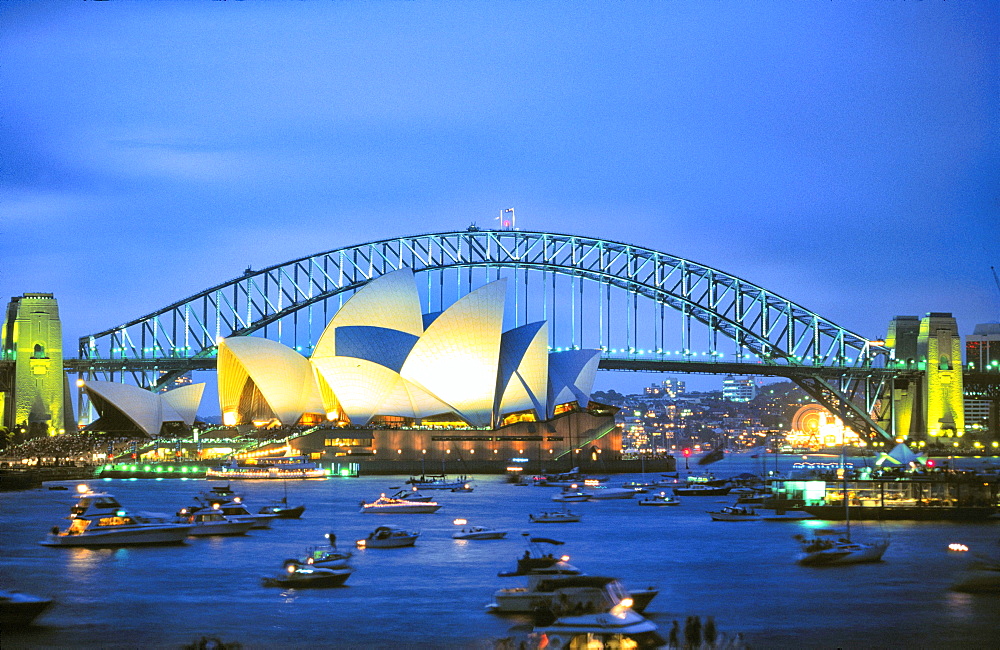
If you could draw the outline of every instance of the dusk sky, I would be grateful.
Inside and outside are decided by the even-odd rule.
[[[68,356],[75,356],[77,338],[140,316],[243,272],[325,250],[387,237],[463,229],[473,222],[489,229],[501,208],[515,207],[520,228],[606,238],[641,245],[721,269],[772,290],[866,337],[881,337],[893,315],[953,312],[964,336],[978,323],[1000,320],[1000,294],[989,268],[1000,265],[1000,2],[702,1],[665,0],[658,2],[0,2],[0,289],[4,301],[28,291],[53,292],[59,301]]]

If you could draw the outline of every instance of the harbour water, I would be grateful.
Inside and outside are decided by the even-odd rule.
[[[948,543],[961,542],[972,549],[995,552],[1000,541],[1000,519],[985,523],[892,522],[866,526],[869,532],[890,535],[892,543],[882,563],[820,569],[797,566],[794,536],[817,522],[711,522],[706,512],[734,499],[717,497],[685,497],[677,508],[640,508],[633,499],[568,504],[584,521],[570,524],[528,524],[528,513],[554,507],[551,488],[517,487],[496,476],[477,476],[471,493],[431,492],[444,506],[437,514],[393,515],[359,514],[358,504],[404,483],[405,476],[287,482],[290,503],[308,505],[301,520],[276,520],[271,530],[255,530],[243,537],[195,539],[179,546],[101,550],[40,547],[37,543],[53,525],[64,525],[73,492],[40,489],[3,494],[0,512],[2,587],[54,598],[57,603],[27,631],[3,631],[3,647],[179,647],[209,636],[250,647],[410,648],[415,647],[486,648],[505,636],[519,620],[491,615],[485,609],[497,587],[519,586],[518,578],[498,578],[497,572],[511,568],[524,549],[521,531],[563,540],[571,563],[590,574],[620,577],[627,586],[657,586],[661,592],[646,611],[666,635],[672,621],[692,615],[713,616],[721,634],[741,635],[752,648],[996,648],[1000,621],[1000,595],[968,595],[947,589],[964,559],[948,552]],[[354,550],[354,573],[342,588],[293,591],[261,587],[260,577],[280,571],[284,559],[299,556],[309,546],[325,543],[323,534],[334,531],[342,548],[387,522],[422,531],[415,548]],[[130,510],[173,513],[217,480],[89,480],[92,488],[110,491]],[[457,541],[450,538],[456,518],[511,531],[504,541]],[[284,495],[284,486],[278,481],[233,481],[251,505],[263,506]],[[720,477],[761,470],[764,459],[731,457],[708,468]],[[609,484],[641,479],[640,475],[618,475]],[[786,471],[797,457],[780,457],[779,469]]]

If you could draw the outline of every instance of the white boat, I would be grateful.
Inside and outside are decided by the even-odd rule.
[[[586,493],[589,501],[595,501],[617,499],[631,499],[638,493],[633,489],[619,488],[595,485],[587,488]]]
[[[502,577],[526,576],[527,580],[525,587],[503,588],[494,592],[493,601],[486,607],[490,612],[501,614],[535,614],[544,613],[557,616],[569,613],[600,612],[607,611],[624,599],[629,598],[636,603],[635,608],[642,611],[657,594],[658,590],[650,588],[630,593],[616,578],[583,575],[581,571],[568,563],[569,556],[556,556],[552,553],[544,551],[542,545],[561,546],[563,542],[548,538],[526,536],[529,544],[528,549],[522,557],[518,559],[517,570],[497,574]]]
[[[762,518],[754,509],[739,505],[726,506],[717,511],[708,511],[713,521],[724,521],[728,522],[741,521],[758,521]]]
[[[150,521],[143,517],[131,514],[110,494],[91,492],[86,485],[79,485],[78,490],[78,499],[69,516],[71,523],[65,530],[55,526],[40,545],[73,547],[80,546],[123,546],[155,544],[183,543],[194,526],[189,523]]]
[[[250,522],[250,529],[269,529],[274,519],[278,518],[277,514],[263,512],[254,514],[250,512],[238,497],[227,503],[213,503],[209,507],[196,498],[195,505],[180,510],[177,514],[182,517],[187,517],[196,513],[217,512],[234,521],[241,522]]]
[[[233,479],[319,479],[327,477],[326,470],[311,462],[304,456],[285,456],[283,457],[259,458],[252,461],[241,463],[234,459],[225,464],[209,468],[205,474],[206,478]]]
[[[28,594],[0,589],[0,629],[11,630],[29,626],[36,618],[52,605],[52,600]]]
[[[628,598],[607,612],[559,617],[551,625],[535,626],[521,646],[527,649],[584,648],[596,647],[605,648],[653,648],[666,647],[666,641],[659,635],[657,625],[630,608]]]
[[[801,551],[797,558],[797,563],[806,566],[830,566],[880,562],[890,543],[887,537],[868,542],[860,542],[851,538],[850,510],[847,487],[847,473],[844,467],[844,453],[842,449],[841,460],[841,470],[844,476],[842,486],[845,529],[842,535],[828,529],[816,530],[812,539],[798,534],[794,537],[801,543]]]
[[[529,521],[533,523],[571,523],[581,521],[582,516],[567,510],[559,511],[543,511],[537,514],[533,513],[529,514]]]
[[[680,500],[678,497],[669,495],[662,491],[658,494],[652,495],[638,500],[638,505],[643,506],[673,506],[680,505]]]
[[[416,487],[414,487],[408,490],[400,490],[396,493],[392,494],[390,498],[413,502],[428,502],[433,500],[433,497],[421,494]]]
[[[387,497],[383,493],[379,498],[372,502],[361,502],[361,513],[390,514],[407,514],[434,513],[443,506],[433,501],[417,502]]]
[[[341,586],[346,581],[353,571],[350,567],[338,568],[327,568],[310,565],[304,565],[293,560],[285,562],[284,571],[276,576],[270,576],[262,578],[262,585],[269,587],[298,588],[323,588]]]
[[[838,531],[822,530],[817,530],[813,538],[807,538],[801,535],[795,536],[802,544],[801,552],[797,558],[797,563],[806,566],[828,566],[880,562],[889,544],[889,539],[884,539],[868,543],[853,542],[848,536],[833,536],[838,535]]]
[[[507,531],[490,528],[482,526],[474,526],[465,526],[460,530],[452,534],[453,539],[476,540],[501,539],[507,536]]]
[[[329,540],[329,545],[311,547],[307,549],[306,556],[299,563],[324,568],[343,568],[348,566],[348,560],[352,557],[353,553],[349,551],[338,551],[336,544],[336,535],[332,532],[325,535],[326,539]]]
[[[233,519],[214,509],[192,513],[181,519],[186,522],[194,525],[189,534],[191,536],[218,536],[245,535],[253,525],[253,521]]]
[[[966,593],[1000,593],[1000,561],[994,559],[977,557],[971,559],[967,565],[959,572],[951,586],[951,590]]]
[[[365,538],[357,541],[356,544],[359,548],[393,548],[413,546],[420,534],[419,532],[409,531],[393,526],[379,526]]]
[[[562,488],[560,492],[552,496],[552,501],[559,502],[581,502],[589,500],[589,494],[580,489],[575,483],[563,488]]]

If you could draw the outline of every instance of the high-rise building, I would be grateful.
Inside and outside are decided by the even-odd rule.
[[[723,399],[728,401],[737,402],[748,402],[752,400],[756,397],[757,391],[756,383],[753,377],[741,378],[736,378],[730,375],[723,378]]]
[[[1000,372],[1000,323],[976,324],[973,334],[965,338],[966,368],[971,372]]]

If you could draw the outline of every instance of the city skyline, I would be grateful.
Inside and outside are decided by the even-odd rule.
[[[521,229],[594,236],[645,246],[711,266],[759,284],[865,337],[880,338],[894,315],[952,312],[965,336],[979,323],[1000,320],[1000,294],[989,268],[997,265],[1000,127],[1000,24],[996,5],[942,3],[710,5],[682,2],[585,5],[569,12],[562,5],[386,3],[48,5],[4,2],[0,106],[6,118],[0,128],[0,223],[5,224],[1,286],[6,298],[28,292],[53,292],[59,301],[67,352],[79,336],[115,326],[243,272],[325,250],[393,236],[497,226],[500,210],[513,207]],[[621,376],[599,373],[598,388],[612,387]]]

